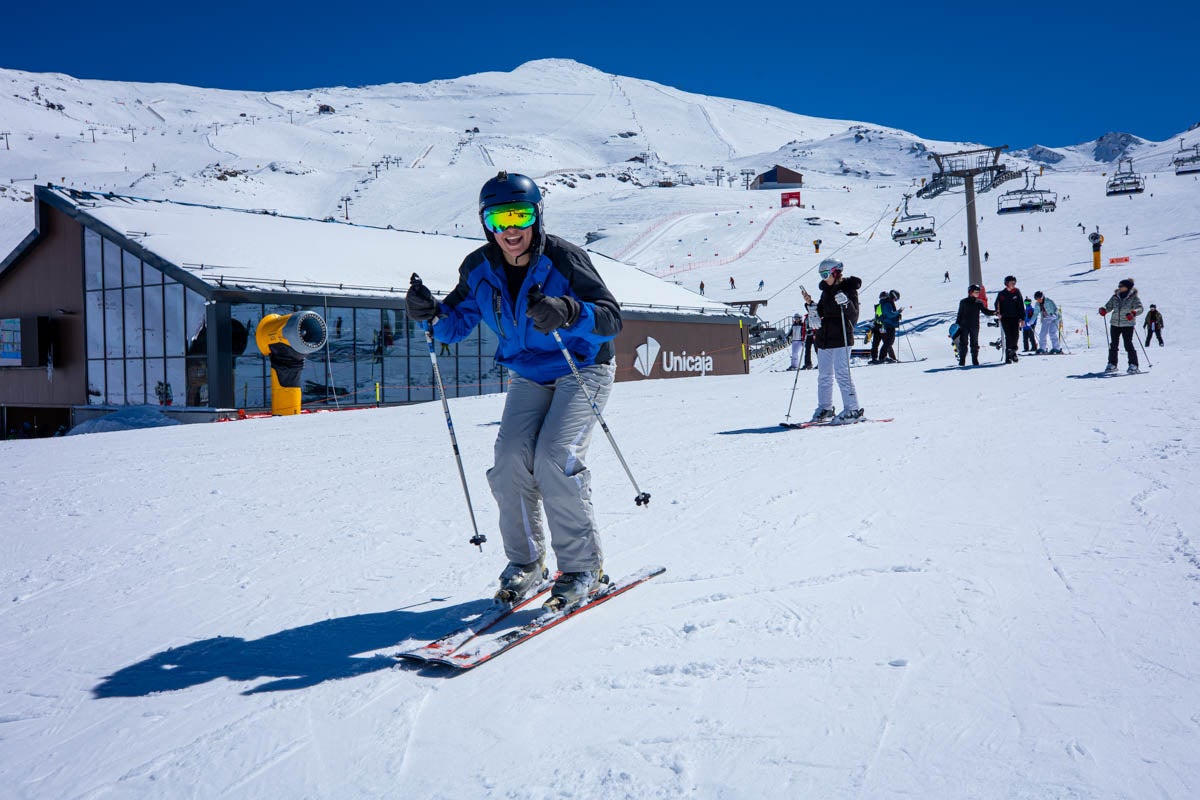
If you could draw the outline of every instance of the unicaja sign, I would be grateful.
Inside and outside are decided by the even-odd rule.
[[[713,370],[713,358],[702,351],[698,356],[689,356],[686,351],[679,353],[671,351],[663,351],[659,342],[652,337],[647,337],[645,343],[635,349],[634,367],[642,375],[649,378],[660,353],[662,370],[666,373],[695,373],[701,375],[710,374]]]

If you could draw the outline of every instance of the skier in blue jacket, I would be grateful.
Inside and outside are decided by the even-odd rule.
[[[584,250],[544,231],[542,195],[534,181],[524,175],[502,172],[481,187],[479,211],[487,242],[464,259],[456,288],[439,304],[423,284],[413,286],[406,300],[411,319],[430,323],[435,340],[452,343],[465,339],[481,320],[499,336],[495,360],[510,370],[510,381],[495,447],[495,464],[486,474],[499,510],[499,524],[509,565],[501,573],[499,597],[512,601],[525,595],[545,574],[544,508],[559,572],[550,600],[557,608],[576,605],[601,586],[603,556],[591,500],[590,474],[584,462],[596,418],[588,393],[600,410],[606,403],[615,375],[613,340],[622,327],[619,306]],[[552,333],[557,332],[574,358],[588,390],[585,394]]]
[[[894,348],[894,344],[898,328],[901,321],[902,312],[897,305],[900,295],[895,289],[881,295],[879,304],[881,340],[878,362],[894,362],[898,361]]]

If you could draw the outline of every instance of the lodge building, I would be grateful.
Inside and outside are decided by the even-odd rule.
[[[435,399],[431,360],[423,333],[405,314],[404,297],[412,271],[440,295],[454,288],[459,263],[481,240],[286,216],[269,210],[249,210],[131,197],[48,185],[35,187],[34,228],[0,264],[0,431],[11,434],[25,428],[41,436],[126,406],[151,405],[189,422],[271,408],[269,362],[254,345],[255,327],[264,315],[310,309],[323,316],[328,330],[328,346],[306,359],[302,384],[305,409],[422,402]],[[593,252],[592,259],[622,306],[624,329],[616,341],[618,380],[748,373],[745,318],[727,306]],[[439,349],[438,366],[450,398],[503,391],[507,379],[493,359],[496,335],[481,324],[468,340]]]

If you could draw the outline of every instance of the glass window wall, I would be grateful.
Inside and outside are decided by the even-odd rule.
[[[90,229],[83,230],[88,400],[92,404],[210,405],[207,315],[207,300]],[[268,409],[271,403],[269,359],[259,354],[255,340],[258,325],[266,314],[288,314],[310,307],[326,319],[329,336],[327,348],[307,357],[300,384],[305,407],[406,403],[434,400],[437,396],[424,332],[397,309],[315,305],[231,304],[230,311],[239,333],[243,325],[249,337],[244,351],[219,368],[230,369],[234,405],[246,409]],[[435,345],[439,368],[450,398],[505,391],[504,376],[493,360],[497,338],[482,325],[465,340],[450,346]]]
[[[92,404],[149,404],[172,405],[187,402],[205,406],[208,402],[207,347],[205,341],[206,301],[202,296],[165,277],[164,273],[92,230],[84,228],[85,325],[88,362],[88,402]]]

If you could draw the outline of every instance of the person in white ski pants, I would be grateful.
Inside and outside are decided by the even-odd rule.
[[[793,316],[789,337],[791,341],[790,371],[799,369],[805,342],[806,332],[803,319],[799,313]]]
[[[1052,300],[1044,295],[1040,290],[1033,295],[1039,309],[1038,334],[1039,341],[1038,346],[1039,352],[1047,352],[1047,336],[1050,340],[1050,352],[1060,351],[1059,324],[1060,316],[1058,307]]]

